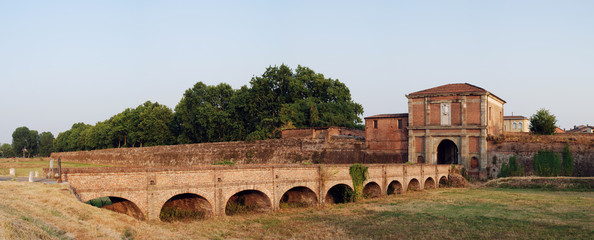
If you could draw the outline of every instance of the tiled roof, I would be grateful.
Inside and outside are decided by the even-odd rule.
[[[414,97],[421,97],[434,95],[449,94],[475,93],[486,94],[495,98],[499,100],[503,103],[506,102],[502,99],[482,88],[468,83],[455,83],[453,84],[448,84],[428,89],[416,92],[411,93],[407,95],[406,94],[407,98]]]
[[[408,113],[400,113],[398,114],[382,114],[376,115],[365,117],[365,119],[378,118],[397,118],[408,117]]]
[[[504,116],[504,118],[503,116],[504,120],[520,120],[529,119],[523,116]]]
[[[488,92],[484,89],[467,83],[456,83],[454,84],[448,84],[428,89],[408,94],[409,96],[422,95],[432,94],[451,93],[457,93],[480,92]]]
[[[578,126],[573,128],[574,129],[567,130],[567,132],[574,133],[581,133],[586,132],[588,128],[594,128],[593,126],[587,125],[582,125]]]

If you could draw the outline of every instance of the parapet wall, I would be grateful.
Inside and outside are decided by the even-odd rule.
[[[490,138],[488,146],[489,176],[495,179],[500,170],[502,163],[508,161],[511,156],[516,156],[519,163],[524,165],[525,171],[528,175],[533,173],[533,165],[534,155],[540,150],[551,150],[557,153],[561,154],[565,146],[568,145],[574,159],[574,171],[573,176],[594,176],[594,134],[573,134],[539,135],[535,135],[527,133],[507,133],[503,136]]]
[[[364,149],[364,141],[353,139],[331,139],[327,141],[320,139],[272,139],[252,142],[226,142],[193,144],[134,148],[122,148],[86,151],[52,153],[50,158],[71,162],[91,162],[95,164],[103,164],[115,166],[153,167],[168,166],[210,165],[217,162],[226,161],[231,161],[237,164],[280,164],[309,162],[314,163],[326,163],[331,164],[344,163],[365,162]]]
[[[211,165],[216,162],[231,161],[237,164],[272,164],[311,163],[339,164],[344,163],[399,163],[406,162],[407,158],[406,152],[385,150],[365,150],[365,141],[351,138],[309,139],[290,138],[286,139],[276,139],[248,142],[227,142],[164,146],[136,148],[125,148],[72,152],[52,153],[51,158],[72,162],[80,162],[128,167],[179,167],[197,165]],[[533,157],[540,149],[550,149],[561,154],[565,145],[569,145],[575,164],[574,176],[594,176],[594,134],[561,134],[546,136],[518,133],[508,133],[503,136],[490,138],[488,146],[488,176],[496,178],[503,162],[507,162],[511,156],[516,156],[518,161],[525,166],[525,170],[530,175],[533,171]]]

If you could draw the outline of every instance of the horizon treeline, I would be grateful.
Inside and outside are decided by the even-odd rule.
[[[199,82],[185,92],[174,110],[164,105],[148,101],[135,108],[128,108],[106,120],[95,124],[75,123],[72,128],[59,134],[52,144],[54,152],[88,150],[124,147],[135,147],[229,141],[260,140],[279,137],[282,129],[296,128],[337,126],[353,128],[362,128],[360,116],[363,112],[363,107],[352,100],[348,87],[339,81],[329,78],[306,67],[298,66],[294,71],[284,64],[279,66],[269,66],[261,76],[252,77],[249,87],[245,85],[238,89],[234,89],[228,84],[209,85]]]

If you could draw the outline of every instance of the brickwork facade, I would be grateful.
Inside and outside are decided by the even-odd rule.
[[[364,141],[360,139],[352,138],[306,139],[294,138],[275,139],[247,142],[226,142],[193,144],[134,148],[121,148],[87,151],[51,153],[51,158],[56,159],[60,158],[62,161],[101,164],[116,166],[149,167],[207,165],[222,161],[231,161],[237,164],[280,164],[310,162],[323,163],[344,163],[365,162]]]
[[[505,101],[484,89],[468,84],[449,84],[408,94],[408,114],[386,114],[366,117],[366,151],[368,155],[375,154],[386,154],[405,153],[406,158],[403,162],[439,164],[462,164],[468,171],[470,175],[485,179],[487,175],[487,169],[489,165],[487,153],[487,136],[494,136],[503,134],[503,106]],[[404,120],[408,121],[403,130],[396,122]]]
[[[162,208],[168,200],[183,194],[192,194],[206,200],[211,209],[207,210],[214,215],[224,215],[227,202],[235,195],[244,191],[254,191],[259,193],[271,210],[279,209],[282,196],[292,189],[303,188],[315,193],[313,201],[317,204],[328,204],[329,193],[334,186],[345,185],[352,189],[352,179],[349,173],[349,165],[246,165],[242,166],[215,166],[186,168],[152,169],[144,168],[108,169],[98,169],[80,170],[69,173],[68,182],[82,202],[102,197],[116,197],[130,201],[139,208],[145,220],[158,220]],[[441,181],[447,181],[450,169],[450,165],[400,164],[368,164],[368,179],[364,182],[364,186],[379,185],[381,195],[386,195],[390,184],[398,184],[405,192],[408,188],[410,183],[420,183],[420,189],[438,187],[437,183]]]
[[[365,117],[365,137],[366,157],[372,159],[380,159],[384,162],[402,163],[407,161],[408,157],[408,133],[407,129],[408,119],[408,114],[388,114]]]
[[[328,141],[333,137],[341,136],[358,137],[365,137],[365,131],[361,130],[344,128],[344,127],[323,127],[318,128],[310,128],[294,129],[290,129],[282,130],[282,139],[323,139]]]
[[[409,148],[415,151],[409,151],[409,162],[416,162],[423,159],[425,163],[438,164],[461,164],[468,170],[469,174],[483,179],[487,178],[488,157],[487,152],[487,136],[503,134],[503,100],[483,89],[469,84],[449,84],[417,92],[407,95],[409,103],[409,133]],[[475,164],[471,164],[471,159],[476,159]]]

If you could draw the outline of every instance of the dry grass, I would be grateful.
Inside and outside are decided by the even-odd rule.
[[[527,177],[511,177],[494,179],[484,184],[486,186],[499,188],[522,189],[535,189],[559,191],[594,191],[594,177],[541,177],[529,176]]]
[[[127,231],[139,239],[158,238],[169,239],[182,238],[182,236],[162,228],[154,228],[150,223],[138,221],[128,216],[90,206],[79,201],[74,197],[66,185],[47,185],[39,183],[13,182],[0,182],[0,193],[3,197],[0,201],[0,239],[7,239],[120,239],[125,236]]]
[[[47,185],[36,183],[1,182],[0,189],[3,198],[0,203],[0,238],[33,239],[66,239],[70,238],[85,239],[121,239],[126,237],[140,239],[286,239],[290,238],[307,239],[438,239],[446,238],[481,239],[589,239],[594,233],[594,192],[543,191],[535,190],[478,188],[474,189],[441,189],[411,193],[363,201],[355,204],[351,203],[318,208],[284,209],[273,213],[219,217],[193,222],[142,222],[127,216],[96,208],[77,201],[65,185]]]

